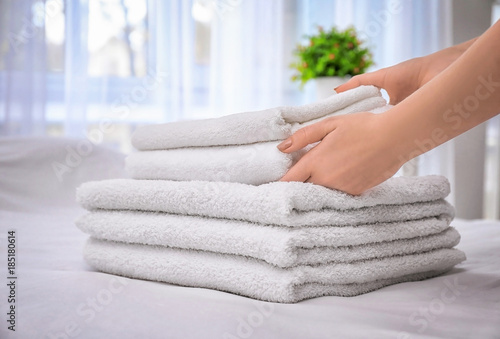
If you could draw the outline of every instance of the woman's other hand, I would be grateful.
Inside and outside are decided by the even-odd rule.
[[[420,57],[409,60],[390,67],[384,68],[376,71],[355,76],[346,83],[334,89],[338,92],[343,92],[352,89],[361,85],[373,85],[386,90],[390,98],[390,104],[396,105],[428,82],[445,69],[461,56],[476,39],[472,39],[464,43],[448,48],[442,50],[424,57]]]

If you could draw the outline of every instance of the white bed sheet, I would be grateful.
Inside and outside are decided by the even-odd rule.
[[[66,163],[65,157],[78,147],[78,141],[62,139],[4,139],[0,140],[0,262],[4,272],[0,277],[1,295],[0,338],[365,338],[500,338],[500,221],[454,221],[454,225],[463,236],[458,247],[467,254],[468,259],[446,275],[425,281],[399,284],[356,297],[321,297],[294,304],[279,304],[260,302],[244,297],[206,289],[182,287],[161,283],[124,278],[96,272],[83,261],[81,252],[86,236],[74,226],[73,220],[84,211],[74,203],[74,190],[79,183],[90,180],[123,176],[123,155],[95,146],[91,153],[80,157],[80,161]],[[6,267],[8,229],[15,229],[17,234],[16,333],[7,330],[8,294]],[[59,182],[52,166],[55,162],[72,165]]]

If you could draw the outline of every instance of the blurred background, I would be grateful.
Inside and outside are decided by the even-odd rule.
[[[0,0],[0,136],[42,136],[86,138],[96,144],[104,144],[126,153],[131,151],[130,136],[136,126],[185,119],[214,117],[237,112],[263,109],[275,106],[304,104],[315,100],[317,89],[311,80],[302,88],[291,79],[295,71],[290,67],[298,44],[307,44],[306,35],[316,34],[319,27],[344,29],[353,26],[358,33],[358,38],[371,52],[374,63],[366,71],[372,71],[415,57],[425,55],[475,37],[483,32],[500,17],[500,2],[490,0],[190,0]],[[455,194],[451,199],[459,208],[460,216],[468,218],[499,218],[500,170],[499,117],[419,158],[418,174],[443,174],[450,178]]]

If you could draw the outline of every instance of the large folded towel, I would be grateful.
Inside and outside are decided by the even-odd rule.
[[[262,300],[288,303],[314,297],[328,295],[351,296],[371,291],[395,283],[424,279],[438,275],[448,270],[465,259],[463,252],[455,249],[438,249],[423,253],[346,263],[325,264],[312,266],[304,265],[286,269],[276,267],[261,260],[233,255],[146,245],[120,243],[90,238],[84,249],[84,257],[90,265],[100,271],[136,278],[166,282],[187,286],[209,288],[238,294]]]
[[[157,179],[183,181],[199,180],[210,181],[236,182],[254,185],[259,185],[279,180],[298,159],[304,154],[305,149],[291,154],[282,153],[277,148],[278,142],[264,142],[252,144],[235,146],[193,147],[177,149],[136,152],[128,156],[126,160],[126,170],[133,179]]]
[[[77,199],[83,207],[89,209],[134,210],[166,212],[170,213],[242,220],[267,224],[291,226],[359,225],[369,223],[413,220],[445,214],[454,216],[454,208],[443,200],[449,193],[449,184],[446,178],[439,176],[428,176],[424,177],[394,177],[359,196],[352,196],[345,193],[309,183],[291,182],[276,182],[259,186],[222,182],[180,181],[117,179],[86,183],[77,188]]]
[[[139,150],[155,150],[197,146],[214,146],[247,144],[266,141],[273,141],[285,139],[298,129],[309,123],[313,123],[330,115],[345,114],[363,111],[369,111],[386,105],[386,101],[382,98],[379,90],[372,86],[359,86],[361,87],[342,93],[333,95],[326,99],[319,102],[301,106],[279,107],[256,112],[247,112],[225,116],[220,118],[191,121],[183,121],[142,127],[136,130],[132,137],[132,145]]]
[[[159,245],[178,248],[200,250],[253,257],[280,267],[288,267],[306,264],[322,264],[330,262],[347,262],[429,251],[440,248],[450,248],[458,244],[460,237],[457,231],[448,226],[451,220],[450,216],[442,216],[403,222],[385,223],[338,227],[307,227],[295,228],[265,225],[232,220],[185,216],[162,213],[127,211],[96,211],[82,216],[76,221],[76,225],[84,232],[95,238],[116,241],[149,245]]]

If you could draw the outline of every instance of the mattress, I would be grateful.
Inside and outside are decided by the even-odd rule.
[[[338,338],[500,338],[500,222],[484,220],[455,220],[452,224],[463,236],[458,248],[466,252],[468,260],[444,275],[423,281],[398,284],[356,297],[321,297],[293,304],[278,304],[257,301],[236,295],[207,289],[182,287],[163,283],[130,279],[94,271],[82,260],[82,249],[87,236],[74,226],[75,217],[85,212],[74,202],[75,187],[85,181],[127,176],[123,170],[123,155],[100,146],[85,144],[77,140],[42,138],[0,138],[0,267],[4,268],[0,289],[1,293],[0,338]],[[7,267],[9,232],[15,236],[15,284],[8,286]],[[15,332],[8,330],[11,304],[15,306]],[[13,289],[15,302],[8,302]]]

